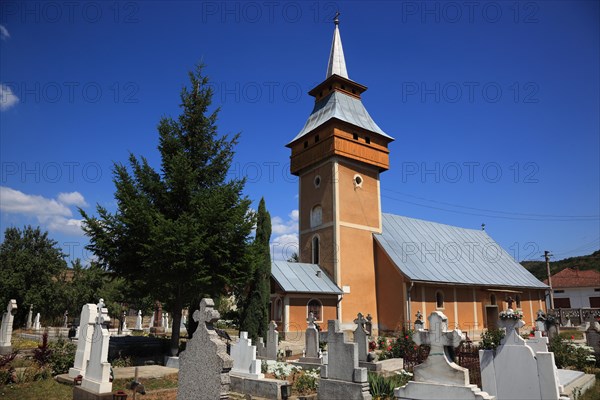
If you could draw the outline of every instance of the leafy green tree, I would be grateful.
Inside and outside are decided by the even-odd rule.
[[[130,153],[129,166],[114,164],[115,196],[118,208],[114,214],[98,204],[97,209],[98,217],[93,217],[80,210],[85,222],[84,230],[90,239],[89,249],[98,257],[98,262],[105,268],[126,280],[129,286],[136,289],[140,298],[149,293],[162,302],[173,318],[171,351],[174,355],[178,348],[182,307],[189,306],[191,311],[198,307],[200,297],[207,295],[214,297],[237,284],[246,269],[249,238],[254,222],[249,200],[242,194],[244,179],[226,179],[239,135],[231,137],[218,135],[216,123],[219,109],[209,111],[213,93],[200,64],[194,72],[189,72],[190,86],[181,90],[181,113],[177,119],[163,117],[158,124],[161,171],[156,171],[144,157],[138,158]]]
[[[257,222],[255,239],[252,247],[253,259],[253,278],[250,283],[250,289],[242,311],[243,315],[240,329],[248,332],[248,336],[255,339],[259,336],[266,338],[266,334],[268,329],[269,317],[270,289],[271,265],[270,250],[271,222],[270,215],[266,209],[264,197],[260,201],[257,213]]]
[[[40,312],[44,319],[51,320],[62,315],[65,309],[62,301],[65,296],[63,275],[67,267],[65,256],[55,240],[49,238],[47,232],[42,232],[39,227],[26,226],[22,230],[15,227],[7,228],[4,235],[4,240],[0,245],[0,307],[4,309],[10,299],[16,299],[18,307],[18,311],[15,317],[15,326],[21,326],[25,323],[30,304],[34,304],[34,312]]]

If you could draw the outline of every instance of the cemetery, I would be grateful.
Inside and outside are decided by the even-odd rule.
[[[192,90],[183,89],[181,118],[160,120],[160,149],[166,178],[151,169],[144,159],[131,155],[132,177],[123,165],[114,165],[118,213],[113,215],[99,205],[97,218],[81,210],[83,230],[91,239],[88,249],[97,257],[87,271],[49,276],[50,287],[68,286],[67,295],[32,303],[17,296],[0,305],[0,399],[92,400],[247,400],[339,400],[600,400],[600,308],[551,308],[545,300],[553,291],[517,262],[482,229],[468,229],[381,212],[380,173],[390,169],[388,144],[395,140],[376,125],[360,99],[366,87],[348,78],[337,13],[326,78],[308,93],[315,98],[314,108],[302,130],[287,145],[292,156],[288,171],[300,180],[299,252],[286,261],[274,260],[270,252],[271,220],[263,198],[255,211],[241,194],[245,180],[222,182],[233,157],[231,149],[238,139],[214,139],[212,125],[217,115],[204,115],[211,99],[201,67],[190,74]],[[473,247],[497,246],[500,257],[493,261],[473,252],[472,259],[426,260],[431,248],[457,246],[460,238]],[[194,154],[200,148],[211,154]]]

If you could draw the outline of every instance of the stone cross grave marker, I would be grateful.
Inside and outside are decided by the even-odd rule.
[[[34,322],[33,329],[35,330],[39,330],[41,329],[40,318],[40,314],[39,311],[36,315]]]
[[[338,398],[351,399],[371,399],[367,375],[367,368],[359,368],[358,351],[358,347],[356,343],[350,342],[346,342],[344,332],[339,330],[339,321],[335,320],[328,320],[327,340],[328,352],[328,364],[321,367],[321,379],[318,390],[318,394],[319,398],[328,399]]]
[[[2,321],[0,327],[0,354],[7,354],[12,352],[12,343],[11,345],[14,319],[14,315],[16,315],[18,307],[15,299],[11,299],[8,303],[6,310],[2,316]]]
[[[76,353],[73,367],[69,369],[69,377],[74,378],[80,375],[85,376],[85,373],[90,354],[95,325],[98,311],[97,305],[93,304],[85,304],[82,308],[80,315],[80,321],[79,334]]]
[[[416,344],[428,344],[431,348],[427,360],[414,368],[414,380],[410,381],[404,386],[394,389],[394,395],[397,400],[432,399],[490,400],[495,398],[469,383],[468,370],[462,368],[449,360],[447,352],[448,347],[457,347],[463,339],[463,333],[458,330],[448,331],[447,326],[448,321],[445,315],[439,311],[435,311],[428,316],[429,330],[422,330],[415,332],[413,338]]]
[[[231,348],[231,356],[233,359],[233,366],[230,373],[240,376],[255,379],[260,379],[264,378],[264,374],[261,373],[261,360],[257,360],[256,355],[256,346],[253,346],[247,332],[242,331],[237,343]]]
[[[278,331],[276,331],[277,325],[274,321],[271,321],[268,326],[267,337],[267,343],[265,344],[262,337],[258,337],[257,350],[257,355],[262,358],[270,360],[277,360],[279,335]]]
[[[433,311],[428,318],[429,326],[429,330],[421,330],[414,333],[413,339],[417,345],[421,345],[426,344],[430,346],[430,352],[428,357],[425,362],[419,365],[414,368],[414,380],[417,382],[425,382],[441,384],[458,385],[464,386],[469,384],[469,378],[468,369],[460,367],[449,358],[446,347],[458,347],[465,338],[464,334],[459,330],[448,331],[448,319],[442,312]]]
[[[368,349],[368,337],[367,333],[365,329],[365,325],[367,321],[362,314],[359,312],[356,319],[353,322],[358,325],[354,331],[354,341],[357,345],[358,349],[358,357],[359,361],[367,361]]]
[[[33,323],[33,304],[30,304],[29,312],[28,312],[26,325],[26,329],[28,330],[32,329]]]
[[[90,356],[86,370],[85,375],[82,380],[81,388],[91,393],[98,394],[110,393],[112,390],[112,382],[110,382],[110,373],[111,365],[107,361],[109,345],[110,333],[104,324],[110,321],[107,309],[102,298],[97,305],[97,312],[95,324],[93,328],[92,344],[90,352]]]
[[[414,325],[415,330],[420,330],[424,329],[423,315],[419,309],[416,314],[415,313],[416,319]]]
[[[279,341],[279,333],[276,329],[277,325],[274,321],[270,321],[267,334],[266,355],[267,359],[273,360],[277,360]]]
[[[319,350],[319,333],[315,325],[315,318],[313,312],[310,312],[307,318],[308,325],[305,334],[305,352],[304,357],[300,357],[300,362],[313,363],[320,364],[322,361],[320,357]]]
[[[135,330],[142,330],[142,315],[141,310],[138,310],[138,313],[136,319],[136,323]]]
[[[231,358],[227,353],[227,345],[215,332],[213,325],[220,317],[219,312],[215,310],[213,300],[204,298],[200,303],[200,309],[194,312],[192,318],[199,323],[198,327],[191,340],[189,340],[185,351],[181,352],[180,359],[178,394],[178,400],[201,400],[228,399],[230,379],[229,375],[233,362]]]

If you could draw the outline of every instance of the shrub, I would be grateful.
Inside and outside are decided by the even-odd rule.
[[[75,354],[77,348],[75,344],[59,336],[59,339],[55,342],[50,343],[49,347],[50,351],[49,359],[49,363],[53,375],[63,374],[68,372],[70,367],[74,365]]]
[[[111,366],[114,368],[125,367],[129,367],[133,366],[133,363],[131,357],[123,357],[119,356],[121,357],[116,358],[111,362]]]
[[[505,331],[501,329],[498,328],[494,329],[489,329],[481,334],[481,338],[480,349],[489,350],[495,350],[499,346],[501,341],[505,335]]]
[[[379,374],[368,372],[368,379],[370,388],[370,392],[374,400],[393,399],[394,397],[394,389],[406,385],[413,375],[403,370],[401,372],[391,376],[385,377]]]
[[[318,370],[314,369],[309,369],[300,372],[295,380],[293,384],[293,389],[297,391],[300,394],[307,394],[315,392],[318,386],[318,382],[320,377]]]
[[[48,341],[48,331],[46,330],[43,334],[42,339],[42,343],[34,350],[33,359],[37,362],[39,366],[46,366],[49,362],[52,351],[50,348]]]
[[[554,352],[555,363],[558,368],[572,368],[581,371],[594,365],[596,360],[593,354],[593,349],[586,346],[580,346],[574,343],[570,340],[567,340],[560,336],[556,336],[549,342],[549,351]]]

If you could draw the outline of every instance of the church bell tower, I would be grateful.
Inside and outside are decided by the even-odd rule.
[[[349,78],[346,66],[339,28],[339,20],[336,15],[333,39],[325,80],[308,93],[315,98],[314,108],[304,127],[287,146],[291,149],[291,173],[299,177],[299,252],[300,262],[318,264],[344,292],[338,304],[337,315],[343,328],[350,328],[358,312],[373,315],[373,327],[377,326],[377,314],[373,233],[381,233],[380,185],[379,174],[389,168],[389,155],[388,144],[394,139],[383,131],[372,119],[362,103],[361,96],[368,88]]]

